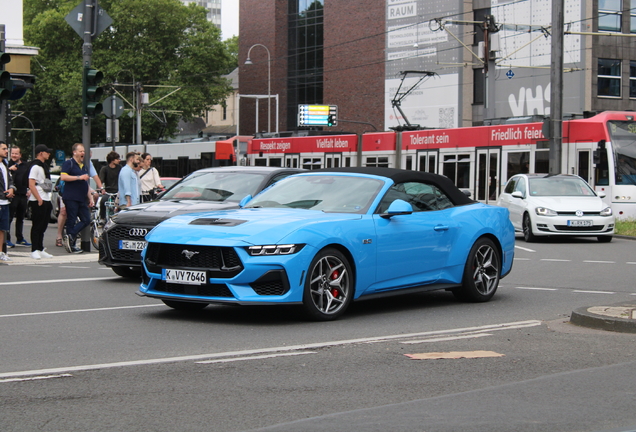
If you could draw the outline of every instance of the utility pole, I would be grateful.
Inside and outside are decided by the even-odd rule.
[[[549,174],[557,174],[561,173],[562,161],[562,129],[563,107],[563,50],[564,46],[563,42],[564,36],[564,0],[552,0],[551,65],[551,94],[550,109],[549,132],[550,137],[549,144]]]
[[[83,65],[84,71],[90,68],[91,64],[92,50],[93,26],[93,16],[94,8],[91,0],[85,0],[84,5],[84,15],[83,19],[84,23],[83,42]],[[82,133],[82,143],[87,152],[90,152],[91,134],[91,119],[87,112],[83,112]],[[83,93],[85,92],[86,84],[84,83]],[[87,74],[83,73],[84,77]]]
[[[7,121],[11,118],[7,113],[9,104],[6,102],[4,97],[0,97],[0,140],[6,142],[8,146],[10,143],[8,134],[9,132],[9,128],[7,128]],[[0,23],[0,74],[3,74],[5,61],[9,61],[10,57],[5,51],[5,25]],[[6,74],[0,76],[0,94],[3,94],[3,90],[8,91],[8,89],[4,89],[4,82]]]

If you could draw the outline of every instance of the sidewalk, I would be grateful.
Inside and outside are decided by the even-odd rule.
[[[66,251],[64,247],[56,247],[55,242],[57,231],[57,223],[50,223],[45,234],[44,245],[46,252],[54,256],[53,258],[36,260],[30,257],[31,251],[31,247],[17,246],[7,249],[7,253],[11,261],[7,262],[0,262],[0,265],[30,265],[61,264],[93,262],[97,262],[98,258],[98,253],[96,249],[91,246],[91,252],[85,252],[81,254],[71,254]],[[25,239],[30,242],[31,221],[25,219],[23,233]],[[15,242],[15,236],[14,225],[12,224],[11,239]]]

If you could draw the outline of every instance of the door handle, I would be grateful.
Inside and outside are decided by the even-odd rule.
[[[443,225],[438,225],[434,227],[435,232],[436,231],[447,231],[449,228],[449,226]]]

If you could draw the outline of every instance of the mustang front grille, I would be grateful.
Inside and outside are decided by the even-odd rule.
[[[243,265],[234,248],[229,247],[178,245],[158,243],[149,243],[146,254],[146,264],[150,272],[155,273],[161,273],[161,269],[165,268],[176,269],[180,268],[197,269],[209,271],[210,277],[217,278],[230,278],[235,276],[243,270]]]

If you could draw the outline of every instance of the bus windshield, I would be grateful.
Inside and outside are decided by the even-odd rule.
[[[614,151],[616,171],[615,172],[615,180],[616,184],[631,184],[636,185],[636,122],[632,121],[608,121],[608,127]]]

